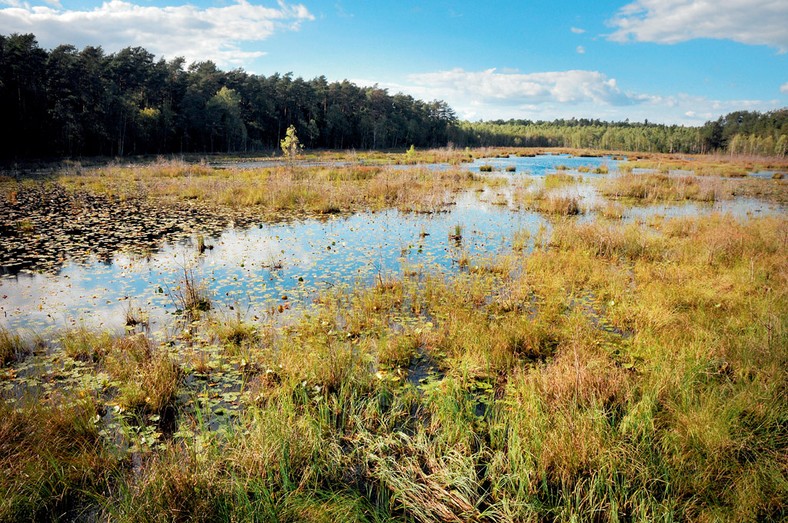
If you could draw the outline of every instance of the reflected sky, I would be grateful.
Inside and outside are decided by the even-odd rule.
[[[261,223],[248,228],[229,228],[218,236],[204,239],[210,248],[199,255],[194,238],[163,244],[159,250],[146,256],[117,253],[111,261],[66,262],[57,275],[34,274],[0,277],[0,326],[23,332],[45,335],[50,331],[78,325],[122,331],[126,310],[140,308],[150,314],[152,331],[168,329],[176,320],[177,297],[185,271],[193,271],[195,278],[206,286],[216,309],[258,318],[281,305],[308,305],[321,291],[342,286],[369,285],[379,277],[399,276],[404,269],[450,273],[458,269],[457,261],[461,255],[492,255],[508,251],[514,232],[525,228],[534,235],[548,220],[539,214],[513,208],[512,187],[532,179],[529,190],[542,186],[543,176],[564,165],[572,176],[582,176],[584,182],[562,186],[550,191],[577,197],[588,211],[580,220],[596,219],[594,209],[605,203],[592,182],[593,173],[577,173],[576,168],[606,165],[614,175],[618,163],[609,157],[591,158],[558,155],[481,159],[466,167],[473,171],[486,164],[503,171],[507,165],[516,165],[516,173],[495,172],[490,176],[505,176],[512,184],[459,195],[448,211],[434,214],[403,213],[396,210],[267,224]],[[626,206],[624,220],[643,220],[653,216],[697,216],[715,212],[728,213],[740,218],[785,213],[784,207],[755,199],[740,198],[707,204],[695,202]],[[460,225],[463,238],[459,245],[448,237]]]
[[[506,167],[515,166],[515,174],[543,177],[550,173],[555,173],[561,167],[568,171],[576,171],[585,166],[591,171],[602,166],[607,166],[611,174],[617,173],[619,161],[615,160],[610,156],[594,157],[583,157],[566,154],[547,154],[528,157],[511,156],[507,158],[486,158],[478,159],[467,165],[468,171],[479,172],[482,165],[490,165],[497,171],[505,171]],[[594,178],[608,175],[601,175],[590,172],[585,172],[581,174],[585,178]]]
[[[507,250],[513,233],[524,227],[535,233],[545,220],[535,213],[517,212],[483,202],[473,193],[463,194],[449,212],[433,214],[405,214],[396,210],[331,217],[324,220],[311,219],[280,224],[263,224],[245,229],[228,229],[219,236],[204,239],[209,248],[200,256],[192,240],[166,244],[157,252],[146,257],[118,254],[108,264],[96,261],[80,264],[67,262],[58,275],[26,274],[0,279],[0,325],[17,330],[29,330],[38,333],[74,325],[98,326],[115,330],[122,329],[126,309],[139,307],[150,313],[153,330],[167,328],[172,322],[177,305],[174,296],[182,283],[184,270],[192,270],[197,280],[205,283],[217,308],[232,308],[249,316],[261,316],[269,309],[283,303],[309,303],[320,291],[339,286],[368,285],[378,278],[399,275],[404,266],[425,270],[451,271],[456,269],[456,261],[462,253],[473,255],[495,254]],[[448,237],[457,224],[462,228],[463,241],[458,245]]]

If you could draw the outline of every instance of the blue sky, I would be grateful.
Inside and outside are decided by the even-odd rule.
[[[619,0],[423,1],[305,0],[293,3],[282,0],[109,0],[0,0],[0,34],[34,32],[45,49],[64,43],[102,46],[109,53],[127,46],[141,46],[161,57],[184,56],[189,62],[210,59],[225,69],[241,68],[259,74],[287,73],[306,78],[325,75],[330,81],[348,79],[360,85],[378,84],[393,93],[401,91],[426,100],[445,99],[461,117],[473,120],[507,118],[547,119],[577,117],[687,124],[697,124],[735,110],[770,110],[788,106],[788,0]]]

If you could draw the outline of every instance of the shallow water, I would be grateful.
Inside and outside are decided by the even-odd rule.
[[[165,244],[147,256],[118,253],[106,261],[94,259],[82,264],[67,260],[57,275],[20,273],[16,276],[0,277],[0,326],[25,333],[45,335],[47,331],[77,325],[123,330],[126,310],[140,308],[149,314],[153,331],[168,329],[176,319],[176,298],[186,270],[193,271],[196,279],[207,287],[215,308],[225,314],[260,318],[286,307],[309,304],[319,292],[340,286],[369,285],[379,278],[396,277],[404,271],[457,271],[460,256],[494,255],[508,250],[513,233],[522,228],[534,233],[549,222],[543,215],[514,208],[512,184],[461,195],[449,211],[435,214],[402,213],[396,210],[266,224],[246,228],[232,227],[204,240],[210,248],[199,256],[194,239]],[[542,186],[543,177],[563,165],[582,182],[562,186],[551,191],[578,198],[586,212],[579,220],[594,220],[605,201],[589,178],[615,176],[618,171],[618,162],[609,157],[574,157],[567,155],[543,155],[535,157],[483,158],[465,166],[469,170],[478,172],[481,165],[493,165],[497,171],[490,176],[503,177],[515,184],[531,180],[528,191]],[[654,216],[670,217],[728,213],[740,218],[785,213],[785,207],[755,199],[738,198],[709,204],[694,202],[666,203],[624,207],[624,220],[642,221]],[[579,167],[595,168],[603,164],[611,170],[607,176],[576,172]],[[462,242],[456,242],[448,237],[458,224],[462,230]],[[508,165],[515,165],[516,173],[504,172]]]
[[[108,262],[66,263],[58,275],[24,274],[0,279],[0,326],[40,332],[72,325],[96,326],[122,330],[126,309],[140,307],[150,314],[153,330],[169,327],[177,307],[175,298],[186,269],[193,270],[196,280],[205,282],[216,308],[261,317],[272,308],[307,303],[319,292],[334,287],[373,283],[376,279],[399,275],[403,269],[453,271],[460,255],[491,255],[507,250],[513,233],[523,227],[535,233],[545,220],[536,213],[520,212],[482,202],[475,194],[468,193],[448,212],[430,215],[402,213],[396,210],[333,217],[324,220],[312,219],[240,229],[230,228],[218,236],[204,239],[211,248],[199,255],[192,241],[165,244],[159,251],[146,257],[118,254]],[[462,239],[459,243],[448,237],[457,224],[462,228]]]
[[[495,171],[505,171],[506,167],[515,166],[515,172],[505,174],[515,174],[543,177],[548,174],[557,172],[558,168],[562,166],[568,171],[576,171],[580,168],[587,167],[591,171],[602,166],[607,166],[611,174],[617,173],[619,161],[615,160],[610,156],[596,157],[582,157],[565,154],[549,154],[530,157],[511,156],[507,158],[487,158],[477,159],[473,163],[464,165],[470,172],[480,172],[480,167],[484,165],[492,166]],[[609,175],[601,175],[590,172],[583,172],[581,176],[592,178]]]
[[[771,215],[784,214],[785,210],[783,206],[752,198],[736,198],[728,200],[722,200],[711,203],[695,202],[664,203],[645,205],[636,205],[626,207],[624,215],[625,220],[644,220],[651,217],[660,216],[668,218],[679,217],[690,217],[707,215],[712,213],[729,214],[736,218],[757,217]]]

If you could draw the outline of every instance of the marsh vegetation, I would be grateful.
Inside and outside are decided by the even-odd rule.
[[[0,334],[0,520],[199,521],[782,521],[788,495],[786,371],[788,367],[788,220],[785,213],[786,181],[770,177],[731,177],[695,158],[696,172],[671,172],[601,156],[545,155],[530,149],[373,153],[304,159],[291,165],[220,169],[204,163],[164,160],[145,165],[71,166],[51,176],[0,180],[4,250]],[[77,297],[67,322],[52,302],[18,299],[31,284],[50,290],[67,285]],[[178,239],[193,238],[188,263],[172,254]],[[103,273],[112,284],[80,287],[80,281]],[[264,285],[260,302],[238,300]],[[312,277],[306,261],[332,270]],[[57,228],[80,222],[86,225],[63,236]],[[105,311],[99,323],[87,321],[97,308]],[[47,198],[61,203],[44,210],[37,204]],[[104,264],[84,251],[88,244]],[[220,273],[221,260],[233,270]]]

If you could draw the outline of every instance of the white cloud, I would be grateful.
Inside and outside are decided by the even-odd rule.
[[[617,29],[608,38],[614,41],[635,41],[671,44],[699,38],[727,39],[746,44],[771,46],[783,52],[788,51],[788,3],[784,0],[637,0],[620,9],[609,23]]]
[[[788,82],[784,83],[780,86],[780,91],[781,93],[788,94]]]
[[[591,102],[616,105],[625,105],[631,103],[630,99],[618,89],[615,79],[609,79],[604,74],[594,71],[574,70],[557,72],[521,73],[504,73],[491,69],[479,72],[466,71],[462,69],[412,75],[408,78],[418,86],[428,86],[450,95],[469,96],[478,102],[491,103],[530,103],[558,102],[564,104]]]
[[[576,48],[576,52],[579,54],[585,54],[586,50],[584,46],[577,46]]]
[[[213,60],[220,65],[242,66],[249,60],[264,55],[262,50],[241,50],[243,42],[256,42],[266,39],[277,31],[296,30],[303,21],[314,20],[313,15],[301,4],[289,5],[280,0],[274,8],[253,4],[246,0],[238,0],[225,6],[203,8],[188,4],[162,7],[136,4],[122,0],[110,0],[93,9],[81,11],[25,4],[0,9],[0,34],[31,32],[35,34],[43,47],[53,47],[67,42],[77,46],[100,45],[111,52],[130,46],[140,46],[157,55],[172,58],[183,56],[189,61]],[[0,0],[9,3],[17,0]]]
[[[570,30],[573,33],[578,34],[582,34],[586,32],[584,29],[575,27],[571,27]]]
[[[454,108],[460,118],[472,120],[514,119],[548,120],[559,118],[596,118],[612,121],[641,121],[645,119],[657,123],[696,125],[736,110],[771,111],[782,106],[778,100],[717,100],[683,94],[668,96],[629,92],[621,89],[615,80],[598,71],[578,70],[530,73],[506,73],[493,69],[478,72],[453,69],[454,70],[411,75],[408,84],[379,84],[393,92],[403,92],[422,99],[442,99]],[[370,85],[375,82],[356,80],[358,85]]]

